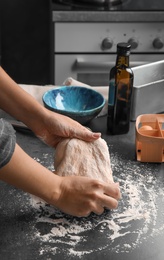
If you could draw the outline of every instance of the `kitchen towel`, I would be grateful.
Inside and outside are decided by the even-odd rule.
[[[103,95],[104,99],[105,97],[106,102],[104,107],[98,116],[103,116],[107,114],[107,107],[108,91],[108,87],[106,86],[98,87],[100,86],[92,87],[88,85],[78,81],[70,77],[69,77],[60,85],[63,86],[82,86],[86,87],[91,88]],[[26,85],[20,84],[21,87],[35,98],[39,103],[43,105],[42,98],[43,94],[48,90],[59,87],[61,86],[49,85],[42,86],[34,85]]]
[[[43,85],[45,86],[37,85],[33,85],[19,84],[22,89],[23,89],[35,98],[39,103],[43,105],[42,97],[45,92],[51,89],[56,88],[61,86],[50,85]],[[102,94],[106,101],[106,103],[104,107],[98,116],[103,116],[107,114],[107,101],[108,91],[108,87],[104,86],[100,87],[92,87],[76,80],[70,77],[66,79],[61,85],[62,87],[63,85],[68,86],[82,86],[94,89],[95,90],[101,94]],[[5,117],[6,119],[6,114],[7,116],[7,118],[12,118],[3,111],[1,109],[0,111],[0,117]]]

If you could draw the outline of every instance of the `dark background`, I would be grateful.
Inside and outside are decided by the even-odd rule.
[[[0,10],[1,14],[1,42],[2,62],[2,66],[6,71],[17,83],[28,84],[46,84],[50,83],[50,21],[49,0],[0,0],[1,2]]]

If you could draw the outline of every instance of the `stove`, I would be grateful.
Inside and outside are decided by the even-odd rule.
[[[109,70],[114,66],[116,55],[116,47],[118,42],[127,42],[131,44],[130,66],[135,67],[143,64],[161,60],[164,60],[164,0],[77,0],[51,0],[52,9],[52,83],[59,85],[68,77],[72,77],[77,80],[93,86],[103,86],[108,85]]]

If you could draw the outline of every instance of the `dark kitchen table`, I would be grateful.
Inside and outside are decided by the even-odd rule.
[[[103,215],[99,216],[92,214],[87,218],[77,218],[66,215],[49,205],[7,184],[0,181],[0,260],[29,260],[44,259],[48,260],[53,259],[84,259],[89,260],[93,259],[124,260],[164,260],[164,169],[164,164],[153,164],[137,162],[135,158],[135,133],[134,131],[135,123],[131,121],[131,128],[129,133],[125,135],[113,136],[106,134],[106,117],[101,117],[92,121],[89,126],[93,131],[101,131],[103,137],[107,142],[110,150],[111,160],[115,181],[119,181],[121,186],[122,196],[118,209],[110,212],[106,210]],[[54,152],[52,148],[48,147],[34,136],[28,133],[17,132],[17,141],[22,148],[33,158],[49,168],[53,170],[53,162]]]

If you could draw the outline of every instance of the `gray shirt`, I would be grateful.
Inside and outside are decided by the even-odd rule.
[[[0,119],[0,168],[1,168],[7,164],[10,160],[13,154],[15,148],[16,140],[15,130],[13,128],[9,123],[2,119]],[[0,66],[1,64],[1,14],[0,16]]]
[[[15,131],[11,125],[3,119],[0,119],[0,168],[1,168],[7,164],[10,160],[14,152],[16,142],[16,138]]]

